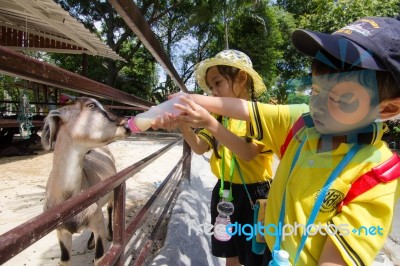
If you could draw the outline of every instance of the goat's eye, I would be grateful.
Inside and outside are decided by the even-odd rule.
[[[86,106],[91,109],[92,109],[96,107],[97,106],[93,103],[91,103]]]

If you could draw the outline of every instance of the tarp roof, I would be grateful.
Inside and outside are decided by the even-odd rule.
[[[100,38],[85,28],[83,24],[73,17],[58,4],[51,0],[0,0],[0,44],[16,51],[38,51],[64,53],[97,55],[115,60],[124,60],[108,46],[100,40]],[[26,33],[29,33],[26,39]]]

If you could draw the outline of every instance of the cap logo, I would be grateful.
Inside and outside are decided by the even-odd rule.
[[[354,32],[356,32],[364,36],[369,36],[373,34],[368,30],[361,27],[361,25],[349,25],[337,31],[338,32],[345,33],[350,35]]]
[[[362,22],[366,22],[370,24],[373,28],[378,29],[379,27],[378,23],[373,20],[367,19],[362,19],[358,21]]]
[[[354,32],[356,32],[362,35],[367,37],[372,35],[374,30],[379,28],[379,26],[375,21],[367,19],[362,19],[360,20],[355,22],[336,31],[336,33],[344,33],[350,35]]]

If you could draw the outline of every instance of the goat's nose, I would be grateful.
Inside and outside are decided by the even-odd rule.
[[[121,120],[119,124],[119,126],[123,126],[127,127],[128,125],[128,118],[125,118],[121,119]]]

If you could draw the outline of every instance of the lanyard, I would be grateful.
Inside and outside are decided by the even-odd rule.
[[[224,188],[224,182],[225,164],[225,147],[222,147],[222,151],[221,168],[221,183],[220,187],[219,194],[220,197],[224,197],[224,192],[223,194]],[[235,166],[235,164],[233,161],[233,160],[234,158],[232,155],[231,161],[230,180],[231,185],[230,186],[229,190],[229,194],[228,198],[224,198],[228,201],[232,201],[233,200],[232,191],[232,186],[233,174]],[[233,162],[233,164],[231,163]]]
[[[319,194],[306,225],[306,229],[302,236],[301,241],[296,253],[294,264],[295,265],[304,246],[308,236],[308,232],[307,230],[308,226],[314,223],[316,217],[329,189],[333,182],[355,155],[360,148],[360,145],[354,144],[346,155],[342,159],[333,171],[325,183]],[[289,178],[296,163],[298,159],[303,146],[305,142],[305,136],[304,136],[299,147],[298,147],[289,172],[282,201],[280,213],[279,217],[278,230],[277,235],[274,246],[274,251],[280,250],[282,234],[281,230],[283,225],[285,213],[286,193],[286,189]]]
[[[236,158],[235,154],[231,153],[230,172],[230,184],[229,194],[228,198],[226,198],[227,201],[231,201],[233,200],[232,191],[232,184],[235,168],[237,165],[238,172],[245,189],[250,201],[252,207],[254,206],[249,193],[245,184],[243,176],[239,165],[236,159]],[[224,192],[224,186],[225,166],[225,149],[226,149],[223,145],[222,149],[221,170],[221,183],[219,193],[220,197],[224,197],[223,190]],[[228,119],[225,116],[223,119],[223,125],[226,129],[227,127]],[[239,121],[238,128],[239,130],[241,125],[242,121]]]
[[[232,152],[231,164],[230,177],[231,187],[230,185],[230,190],[228,198],[226,198],[227,201],[231,201],[233,200],[232,191],[232,182],[235,166],[237,166],[238,172],[245,189],[247,195],[249,199],[252,210],[253,209],[256,207],[254,203],[251,198],[250,194],[245,183],[240,167],[236,159],[235,153],[234,155]],[[220,197],[221,197],[225,196],[223,194],[224,182],[222,178],[221,180],[221,185],[219,193],[220,193]]]

